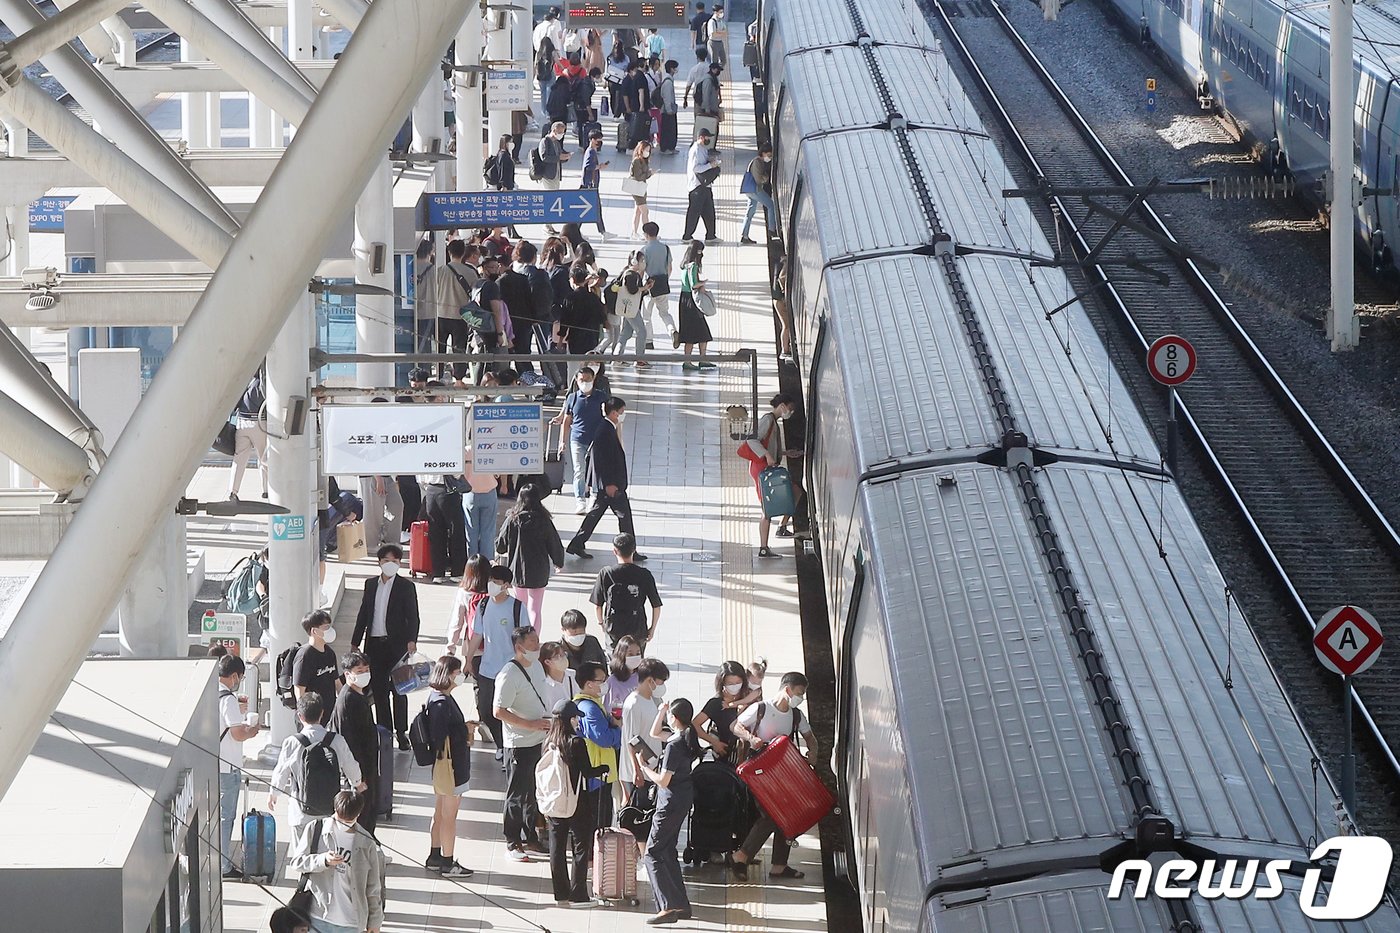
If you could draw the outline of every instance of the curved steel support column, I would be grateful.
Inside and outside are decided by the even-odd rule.
[[[210,428],[225,418],[289,315],[348,210],[354,203],[466,13],[459,0],[376,0],[281,163],[122,436],[128,442],[117,447],[0,644],[0,677],[14,701],[0,705],[0,797],[5,793],[81,663],[150,537],[167,516],[206,453]],[[84,586],[72,586],[73,574],[81,570]]]
[[[0,452],[31,472],[62,498],[76,492],[79,499],[94,479],[88,453],[9,395],[0,391]]]

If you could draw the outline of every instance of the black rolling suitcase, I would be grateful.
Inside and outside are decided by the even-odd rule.
[[[696,765],[693,771],[694,802],[689,821],[688,843],[683,854],[685,863],[697,864],[707,861],[712,852],[727,855],[741,846],[755,820],[750,792],[727,761],[709,760]]]
[[[565,392],[569,384],[569,379],[567,365],[560,361],[541,361],[540,366],[542,371],[550,380],[559,392]],[[537,344],[541,352],[556,353],[567,353],[567,348],[552,344],[544,325],[535,323],[534,328]]]
[[[617,144],[619,152],[632,150],[637,145],[650,137],[650,117],[648,113],[631,113],[618,123],[618,135]]]
[[[678,139],[678,114],[663,112],[659,118],[658,148],[663,151],[671,152],[676,150]]]

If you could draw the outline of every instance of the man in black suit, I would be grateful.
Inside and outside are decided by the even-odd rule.
[[[586,545],[604,512],[610,509],[617,515],[620,531],[635,536],[629,499],[627,493],[628,478],[626,457],[618,432],[625,418],[626,403],[619,396],[610,396],[604,406],[605,419],[599,427],[588,453],[589,479],[596,497],[579,530],[566,549],[569,554],[586,559],[593,556],[586,551]],[[646,561],[645,555],[636,554],[633,559],[637,561]]]
[[[384,544],[376,551],[380,566],[380,575],[367,580],[352,639],[352,647],[358,649],[364,643],[371,670],[370,688],[374,698],[376,723],[396,732],[399,750],[409,749],[407,698],[392,689],[391,671],[404,656],[415,651],[420,627],[419,607],[415,587],[411,579],[398,577],[403,555],[402,548],[394,544]]]

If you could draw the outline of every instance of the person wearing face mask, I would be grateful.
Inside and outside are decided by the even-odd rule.
[[[631,507],[627,494],[628,472],[626,453],[620,439],[620,429],[626,418],[626,402],[618,396],[611,396],[603,406],[605,418],[588,450],[588,473],[595,495],[594,503],[585,516],[578,531],[568,545],[565,552],[584,559],[592,558],[585,548],[603,514],[610,509],[618,518],[619,531],[635,538]],[[647,560],[646,556],[634,552],[632,560],[638,562]]]
[[[515,656],[501,671],[496,680],[493,712],[504,728],[508,774],[502,826],[508,847],[507,855],[514,860],[525,861],[532,855],[547,855],[549,850],[538,838],[537,823],[539,814],[535,791],[535,771],[550,724],[544,693],[545,677],[540,663],[540,645],[538,633],[532,628],[515,628],[510,634]]]
[[[551,880],[556,903],[564,907],[571,903],[586,904],[591,901],[588,891],[587,879],[598,807],[597,791],[585,788],[580,791],[573,815],[566,818],[549,817]],[[555,702],[546,745],[562,753],[569,781],[576,788],[580,782],[594,781],[606,775],[606,768],[591,764],[586,741],[578,735],[580,712],[575,703],[566,698]],[[572,881],[569,873],[572,864]]]
[[[565,398],[560,416],[554,421],[562,425],[558,451],[562,460],[565,452],[565,438],[568,438],[573,474],[573,483],[577,515],[587,512],[587,485],[586,454],[606,417],[603,409],[609,393],[595,386],[595,369],[586,365],[580,368],[575,381],[575,387]]]
[[[561,617],[561,630],[568,662],[567,667],[572,671],[577,671],[585,661],[608,665],[608,656],[597,638],[587,633],[587,619],[583,612],[573,609],[565,611]]]
[[[539,660],[544,676],[544,686],[543,693],[546,707],[551,709],[561,700],[569,700],[578,692],[576,682],[570,669],[565,643],[560,640],[541,643]]]
[[[473,290],[473,298],[486,315],[476,333],[486,353],[506,352],[512,344],[513,335],[509,313],[498,283],[501,273],[501,260],[493,253],[483,253],[478,269],[481,275]]]
[[[496,760],[504,764],[504,736],[501,722],[493,712],[497,677],[510,661],[514,652],[510,633],[528,623],[522,603],[510,595],[509,589],[514,576],[508,567],[493,565],[489,570],[486,599],[479,601],[471,627],[473,633],[466,649],[465,663],[475,674],[478,721],[487,726],[496,747]],[[474,660],[480,655],[479,664]]]
[[[636,690],[639,683],[638,671],[644,659],[641,640],[629,635],[621,638],[615,644],[608,668],[609,676],[602,693],[602,703],[615,717],[619,716],[628,697]]]
[[[692,911],[680,867],[677,846],[680,831],[690,812],[694,801],[692,770],[698,747],[693,727],[693,706],[686,698],[662,704],[651,729],[652,738],[663,738],[669,730],[659,763],[641,766],[641,774],[658,787],[657,805],[643,860],[658,906],[658,913],[645,922],[649,925],[668,925],[691,917]]]
[[[525,605],[531,626],[543,630],[542,607],[545,590],[552,572],[562,572],[564,561],[563,544],[551,514],[541,501],[541,486],[528,481],[519,488],[515,508],[510,511],[500,532],[494,542],[494,552],[505,555],[506,564],[511,568],[515,587],[512,594]]]
[[[309,638],[309,643],[301,647],[295,656],[293,666],[293,688],[298,698],[308,691],[315,691],[328,703],[333,702],[341,683],[336,653],[328,646],[337,638],[330,614],[324,610],[315,610],[303,617],[302,626]]]
[[[621,755],[619,778],[622,784],[622,799],[631,800],[634,786],[645,781],[641,769],[644,758],[661,755],[661,744],[651,736],[652,725],[657,716],[659,705],[665,696],[669,670],[663,662],[656,658],[644,658],[636,669],[637,685],[622,705],[620,721],[621,735]],[[648,754],[641,755],[632,747],[633,739],[642,739]]]
[[[741,704],[746,685],[744,667],[738,661],[724,661],[715,679],[715,693],[695,716],[693,725],[698,739],[713,749],[717,758],[735,765],[743,761],[746,756],[742,743],[736,741],[733,726],[743,711]]]
[[[595,614],[614,649],[624,636],[629,636],[642,647],[654,638],[659,621],[662,604],[653,574],[637,564],[635,537],[623,531],[613,538],[613,550],[618,563],[600,570],[589,598],[595,609]]]
[[[366,692],[372,676],[368,659],[362,652],[351,649],[341,661],[345,684],[336,698],[329,726],[330,730],[343,736],[361,770],[367,802],[357,822],[370,833],[374,833],[377,825],[380,790],[379,757],[379,740],[372,709],[372,701]]]
[[[763,495],[759,477],[765,468],[786,465],[789,459],[803,456],[803,450],[790,446],[786,433],[786,424],[795,412],[796,405],[792,396],[786,393],[778,393],[770,399],[771,410],[759,420],[754,437],[746,441],[753,458],[749,460],[749,470],[761,506]],[[764,558],[779,557],[769,546],[771,520],[760,509],[759,530],[760,545],[758,556]],[[781,537],[793,537],[790,526],[791,516],[782,516],[777,535]]]
[[[598,826],[612,826],[614,805],[611,786],[618,778],[618,755],[621,743],[621,730],[616,720],[603,705],[603,692],[608,680],[608,669],[600,664],[586,663],[575,673],[579,691],[573,699],[580,712],[579,734],[587,741],[590,763],[594,766],[606,766],[609,772],[605,778],[591,778],[586,786],[589,791],[600,791],[597,800]]]
[[[415,585],[411,579],[398,576],[403,556],[402,547],[387,543],[379,548],[376,555],[379,562],[380,574],[367,580],[351,642],[352,648],[359,649],[363,646],[370,663],[372,676],[370,687],[374,699],[377,723],[396,732],[399,750],[409,750],[408,736],[407,698],[392,689],[391,671],[405,655],[416,651],[420,627],[419,605]]]
[[[740,239],[741,244],[756,244],[749,236],[752,221],[757,210],[760,205],[764,208],[766,229],[770,238],[776,235],[777,210],[772,198],[772,170],[773,148],[768,142],[760,145],[758,155],[751,161],[741,182],[740,192],[748,198],[748,207]]]
[[[552,125],[549,133],[543,136],[537,148],[541,169],[538,181],[541,188],[547,190],[559,190],[563,174],[563,165],[572,157],[572,153],[564,148],[564,143],[567,127],[564,122],[557,120]],[[546,224],[547,230],[551,235],[558,232],[552,224]]]
[[[787,672],[781,679],[779,692],[773,700],[756,703],[742,714],[733,727],[734,736],[756,751],[780,736],[788,736],[796,743],[799,735],[805,739],[809,758],[815,760],[818,756],[813,731],[807,719],[800,711],[808,687],[807,678],[801,672]],[[747,879],[747,863],[752,861],[771,835],[773,840],[773,852],[768,878],[801,879],[805,874],[788,866],[790,843],[772,818],[759,807],[759,815],[740,850],[734,854],[731,869],[736,878],[742,880]]]
[[[438,657],[429,680],[430,691],[426,707],[429,743],[434,753],[432,784],[435,797],[433,815],[430,826],[430,853],[424,864],[427,869],[437,871],[446,877],[461,878],[470,876],[473,871],[460,865],[455,858],[456,822],[461,799],[468,791],[471,774],[470,761],[471,739],[462,710],[451,694],[465,683],[462,660],[453,655]]]
[[[246,670],[245,662],[238,655],[223,655],[217,662],[218,703],[220,726],[219,782],[220,800],[221,859],[223,877],[232,880],[240,879],[243,874],[235,867],[232,857],[232,830],[237,818],[243,759],[242,743],[258,734],[259,728],[256,712],[249,712],[247,696],[240,698],[239,693]]]
[[[289,869],[301,873],[310,894],[310,920],[316,933],[378,933],[384,922],[382,879],[384,868],[383,854],[373,836],[356,823],[367,803],[365,794],[353,791],[342,791],[335,797],[335,815],[311,822],[298,833],[289,853]]]

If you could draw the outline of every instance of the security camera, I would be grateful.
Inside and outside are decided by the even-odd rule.
[[[23,284],[29,288],[49,288],[57,286],[60,281],[58,270],[54,267],[27,267],[22,270],[21,277]]]

